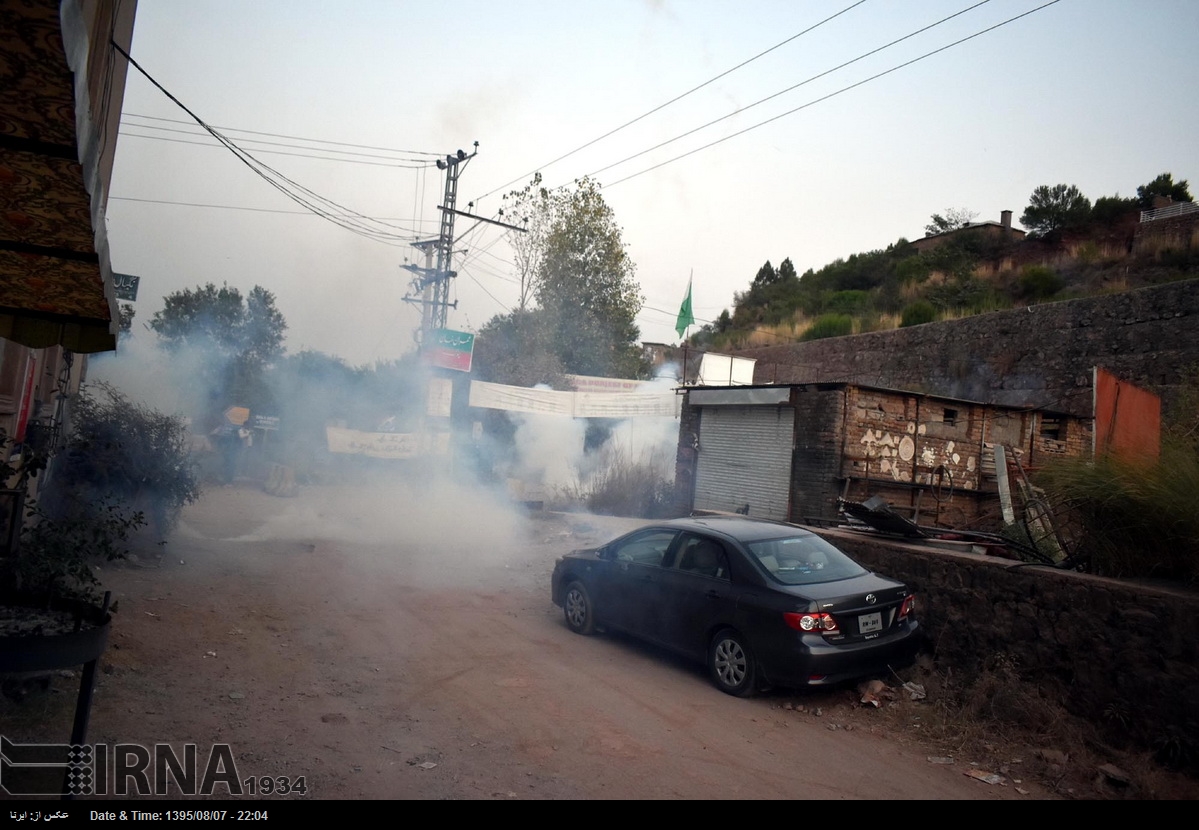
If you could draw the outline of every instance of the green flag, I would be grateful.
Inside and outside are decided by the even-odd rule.
[[[693,325],[695,321],[692,310],[691,280],[689,278],[688,289],[679,311],[676,323],[676,331],[681,339],[688,326]]]

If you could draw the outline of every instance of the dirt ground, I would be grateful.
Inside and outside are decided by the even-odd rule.
[[[1029,749],[981,740],[948,749],[927,735],[937,701],[911,701],[892,677],[881,708],[863,705],[855,689],[770,693],[747,701],[722,695],[709,684],[702,668],[619,636],[574,636],[549,598],[549,576],[557,555],[605,541],[641,522],[574,514],[520,514],[470,491],[388,485],[303,488],[295,499],[275,498],[247,481],[211,490],[185,511],[171,541],[99,573],[119,604],[92,711],[89,743],[198,744],[202,764],[213,743],[230,744],[240,776],[303,777],[308,799],[1040,799],[1060,797],[1128,797],[1128,788],[1105,787],[1093,768],[1078,769],[1074,784],[1044,775],[1049,763]],[[0,708],[0,732],[16,741],[66,741],[78,674],[55,673],[51,687]],[[1178,789],[1134,794],[1191,797]]]

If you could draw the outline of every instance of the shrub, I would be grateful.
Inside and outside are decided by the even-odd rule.
[[[928,300],[919,300],[904,308],[899,327],[909,327],[935,321],[937,317],[937,310]]]
[[[1026,266],[1021,273],[1019,280],[1019,289],[1023,298],[1035,300],[1042,300],[1050,298],[1061,290],[1064,286],[1064,280],[1051,269],[1044,266]]]
[[[165,414],[133,402],[115,388],[103,383],[83,388],[75,403],[72,436],[57,462],[44,500],[49,514],[66,516],[75,510],[89,511],[87,505],[96,505],[92,515],[99,520],[105,504],[119,503],[147,511],[158,535],[165,537],[183,506],[198,499],[200,491],[196,469],[190,455],[190,435],[182,417]]]
[[[825,314],[818,317],[801,337],[802,342],[819,339],[849,335],[853,333],[853,319],[848,314]]]

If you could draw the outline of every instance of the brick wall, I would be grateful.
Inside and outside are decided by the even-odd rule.
[[[830,517],[836,515],[836,504],[840,491],[840,459],[845,396],[841,389],[822,390],[814,389],[795,394],[795,446],[792,458],[792,517]]]

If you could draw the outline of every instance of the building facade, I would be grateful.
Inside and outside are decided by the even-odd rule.
[[[676,493],[680,508],[715,510],[794,522],[838,518],[838,499],[860,502],[877,495],[919,524],[993,531],[1002,526],[994,450],[999,445],[1027,471],[1062,456],[1084,456],[1092,450],[1092,421],[1050,411],[1013,408],[904,391],[841,383],[688,389],[683,403],[676,471]]]

